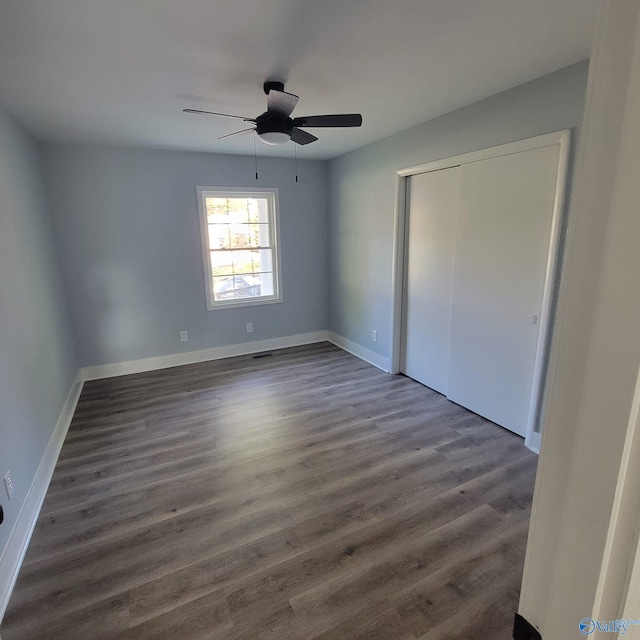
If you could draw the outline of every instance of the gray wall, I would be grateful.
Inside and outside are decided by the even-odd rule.
[[[6,500],[4,486],[0,487],[0,502],[5,510],[5,522],[0,527],[0,551],[1,555],[53,431],[77,370],[77,364],[53,250],[52,238],[42,186],[37,146],[31,137],[4,111],[0,108],[0,478],[10,468],[15,482],[15,492],[10,504]]]
[[[298,161],[299,183],[295,182],[294,161],[259,157],[259,181],[255,179],[254,158],[244,156],[47,144],[42,146],[48,195],[81,366],[107,364],[327,329],[328,322],[327,259],[327,163],[318,161]],[[284,302],[276,304],[206,311],[196,186],[255,186],[279,187],[280,199],[280,229]],[[179,330],[188,330],[189,342],[179,343]],[[254,333],[246,334],[245,322],[253,322]]]
[[[415,165],[562,129],[578,127],[581,123],[589,63],[583,62],[414,127],[335,159],[329,163],[329,252],[330,330],[384,357],[391,357],[391,344],[393,222],[396,170]],[[371,329],[378,330],[378,343],[371,342]]]

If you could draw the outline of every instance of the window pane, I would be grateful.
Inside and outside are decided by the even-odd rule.
[[[233,267],[233,263],[231,253],[227,252],[214,252],[216,251],[210,253],[211,268],[213,276],[230,275],[234,274]]]
[[[234,272],[236,274],[252,274],[252,254],[255,252],[238,250],[238,251],[227,252],[233,262]]]
[[[255,272],[269,272],[273,271],[272,257],[272,253],[270,249],[264,249],[252,252],[252,270]]]
[[[209,246],[211,250],[219,249],[259,247],[260,246],[266,247],[270,246],[270,235],[268,225],[259,223],[249,224],[236,223],[228,224],[208,224]]]
[[[247,207],[248,211],[248,222],[254,223],[259,221],[259,208],[258,210],[260,199],[256,198],[252,198],[248,199],[248,203]]]
[[[228,215],[227,198],[213,197],[205,197],[205,203],[207,214],[207,221],[210,223],[224,223],[228,222]]]
[[[241,248],[254,246],[251,241],[251,226],[247,224],[235,223],[229,227],[231,247],[236,248]]]
[[[266,296],[271,296],[275,295],[274,280],[274,273],[261,273],[257,278],[258,282],[260,283],[261,295]]]
[[[273,258],[271,249],[261,249],[248,251],[241,250],[231,251],[221,251],[211,250],[210,255],[211,268],[213,276],[232,275],[255,275],[264,272],[273,272]]]
[[[229,227],[228,225],[214,224],[208,224],[209,248],[212,250],[225,248],[229,248],[230,244]]]
[[[256,240],[253,246],[269,247],[271,244],[270,236],[269,225],[265,223],[258,223],[254,225],[253,235]]]
[[[252,251],[252,260],[251,269],[253,274],[258,273],[262,270],[260,266],[260,255],[259,251]]]
[[[269,222],[269,201],[265,198],[252,198],[248,207],[249,211],[249,222],[268,224]]]
[[[249,275],[243,276],[221,277],[213,277],[214,300],[220,301],[260,297],[261,293],[260,279]]]
[[[256,223],[252,223],[247,226],[247,234],[249,242],[247,246],[256,247],[261,246],[261,238],[265,235],[262,228],[268,226]],[[267,243],[263,246],[269,246],[267,239]],[[266,237],[268,238],[268,227]]]

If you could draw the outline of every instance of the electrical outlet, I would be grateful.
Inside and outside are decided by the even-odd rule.
[[[14,486],[13,479],[9,470],[5,474],[3,479],[7,496],[10,501],[14,491]]]
[[[378,333],[377,330],[372,330],[371,333],[371,339],[373,342],[377,342],[378,337]]]
[[[188,332],[186,331],[180,331],[180,341],[183,342],[187,342],[188,340]]]
[[[246,323],[246,332],[249,333],[253,333],[253,323],[249,322],[250,323]]]

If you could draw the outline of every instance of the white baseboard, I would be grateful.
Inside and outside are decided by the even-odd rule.
[[[154,357],[131,361],[86,367],[82,369],[83,380],[93,380],[144,372],[237,356],[290,347],[320,342],[329,340],[327,330],[309,333],[219,347],[210,348],[197,351]]]
[[[537,432],[531,432],[526,435],[525,441],[525,446],[538,455],[540,453],[541,439],[541,433]]]
[[[387,373],[391,371],[391,360],[372,351],[333,332],[328,331],[328,340],[335,345],[363,360],[373,365]]]
[[[46,494],[61,449],[75,410],[83,385],[80,371],[74,381],[68,395],[28,493],[9,536],[7,544],[0,558],[0,623],[4,615]]]

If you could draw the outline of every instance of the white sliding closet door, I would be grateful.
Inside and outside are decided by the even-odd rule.
[[[412,378],[441,393],[446,394],[449,368],[449,351],[452,297],[458,210],[460,166],[412,176],[409,182],[408,250],[406,279],[407,287],[405,314],[405,337],[404,360],[401,370]]]
[[[452,305],[447,396],[452,400],[521,435],[525,436],[531,404],[539,326],[550,241],[559,157],[559,144],[469,163],[461,166],[458,228]]]

